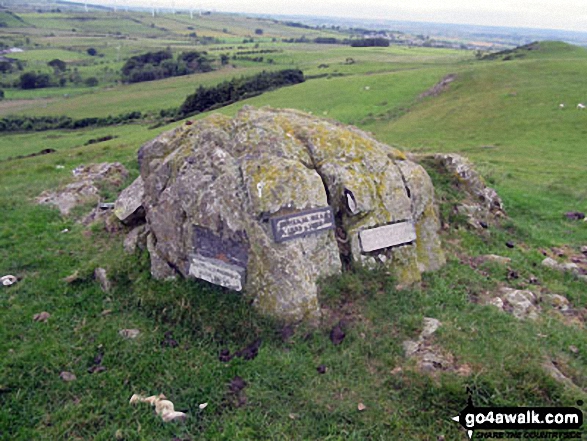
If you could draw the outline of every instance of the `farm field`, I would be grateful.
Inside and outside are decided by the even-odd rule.
[[[0,275],[15,274],[20,281],[0,290],[0,439],[159,440],[440,440],[468,440],[466,432],[451,419],[467,405],[467,387],[476,406],[568,406],[586,409],[577,402],[587,402],[587,281],[540,265],[545,255],[579,255],[587,242],[587,221],[566,219],[566,211],[587,212],[587,112],[575,107],[586,99],[584,91],[587,49],[556,42],[539,42],[535,50],[516,49],[512,54],[481,58],[471,51],[397,46],[358,49],[341,44],[285,43],[284,38],[351,37],[345,30],[302,28],[271,20],[224,14],[203,15],[95,12],[94,20],[84,12],[36,13],[15,11],[0,18],[8,24],[0,32],[7,46],[23,47],[24,52],[5,54],[24,63],[23,70],[1,74],[5,96],[0,103],[0,117],[105,117],[139,110],[148,116],[132,123],[66,130],[0,132]],[[127,255],[123,250],[124,232],[107,232],[102,224],[84,225],[78,221],[93,207],[82,207],[66,217],[33,201],[41,192],[71,182],[71,171],[81,164],[120,161],[131,174],[118,190],[104,189],[102,199],[110,201],[139,174],[136,153],[142,144],[183,123],[160,118],[158,111],[177,107],[200,86],[212,87],[236,77],[289,68],[302,69],[307,80],[189,117],[197,120],[215,112],[234,116],[243,106],[292,108],[361,128],[383,142],[410,153],[454,152],[467,156],[502,198],[508,217],[485,231],[472,229],[452,211],[462,194],[446,176],[429,167],[444,227],[441,236],[448,262],[441,270],[425,275],[422,284],[398,290],[388,275],[359,268],[323,282],[320,299],[325,315],[318,328],[303,324],[292,328],[257,314],[246,297],[193,280],[157,281],[150,277],[148,252]],[[214,71],[130,84],[121,81],[120,70],[129,57],[169,48],[175,55],[185,50],[206,51],[213,59]],[[537,320],[520,320],[480,301],[505,286],[567,297],[572,312],[562,313],[544,300]],[[419,335],[425,316],[442,321],[433,343],[452,355],[457,368],[423,372],[405,355],[402,343]],[[81,82],[27,90],[8,86],[28,70],[55,75],[48,63],[55,58],[67,62],[66,78],[78,72]],[[185,422],[163,423],[147,405],[130,406],[129,399],[134,394],[164,394],[189,416]],[[219,362],[220,350],[237,351],[260,337],[263,341],[256,359]],[[115,287],[105,294],[92,276],[96,267],[106,268]],[[332,344],[329,331],[341,316],[349,322],[342,344]],[[512,259],[507,265],[472,262],[489,253]],[[436,93],[424,94],[450,74],[456,79]],[[240,396],[230,391],[237,375],[247,384]],[[123,339],[120,329],[140,329],[137,339]],[[233,58],[238,52],[271,51],[237,55],[263,58],[262,62]],[[544,365],[555,365],[566,380],[555,379]],[[52,314],[46,323],[32,320],[42,310]],[[66,382],[59,375],[65,371],[75,373],[76,381]],[[89,88],[83,81],[94,75],[99,84]],[[55,153],[25,158],[44,149],[54,149]],[[221,65],[220,54],[228,54],[229,64]],[[63,279],[78,274],[71,284]]]

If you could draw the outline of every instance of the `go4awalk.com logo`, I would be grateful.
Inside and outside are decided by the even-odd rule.
[[[465,429],[470,439],[473,437],[474,431],[480,431],[476,439],[578,439],[582,439],[583,414],[580,409],[573,407],[474,407],[471,396],[469,396],[467,405],[453,420],[461,424]],[[584,402],[578,400],[577,404],[581,406]]]

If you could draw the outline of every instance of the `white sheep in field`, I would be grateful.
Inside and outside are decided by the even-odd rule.
[[[585,109],[586,107],[583,103],[579,103],[577,106],[577,109]]]

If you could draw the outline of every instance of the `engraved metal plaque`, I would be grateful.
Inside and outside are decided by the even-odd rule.
[[[414,225],[411,221],[406,221],[369,229],[360,231],[359,238],[362,252],[369,252],[381,249],[404,244],[412,242],[416,240],[416,231]]]
[[[307,236],[308,234],[334,229],[335,225],[332,207],[325,207],[302,211],[291,214],[271,218],[270,222],[275,242],[283,242]]]
[[[222,261],[218,259],[207,258],[197,254],[192,254],[190,257],[190,263],[189,274],[197,278],[205,280],[211,283],[225,287],[237,291],[243,290],[246,272],[245,268]]]

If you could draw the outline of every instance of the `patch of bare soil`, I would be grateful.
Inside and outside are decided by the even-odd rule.
[[[434,97],[439,95],[443,92],[447,90],[449,84],[453,82],[457,77],[457,75],[453,73],[446,76],[439,82],[431,88],[419,95],[419,98]]]

